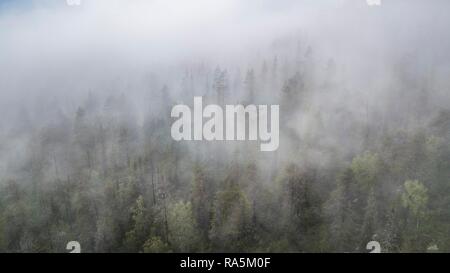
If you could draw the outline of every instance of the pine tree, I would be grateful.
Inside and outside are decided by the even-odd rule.
[[[248,248],[251,237],[250,231],[251,223],[250,205],[247,198],[240,188],[238,182],[239,175],[235,172],[230,174],[225,181],[224,189],[218,192],[216,195],[213,208],[213,215],[210,233],[210,237],[215,249],[223,251],[242,251]]]
[[[337,252],[354,252],[358,247],[359,240],[357,235],[359,230],[360,225],[359,221],[360,209],[362,205],[359,196],[357,185],[352,171],[350,168],[346,168],[337,178],[337,187],[331,194],[326,206],[327,215],[330,220],[329,226],[330,238],[329,238],[331,249]]]
[[[210,219],[210,211],[211,203],[209,194],[207,186],[208,186],[208,182],[203,170],[198,164],[194,168],[194,174],[192,186],[192,192],[191,199],[193,214],[198,228],[205,239],[207,238],[207,234],[209,229]]]
[[[213,87],[216,92],[218,104],[221,105],[225,105],[225,102],[227,94],[229,87],[229,83],[228,74],[227,70],[222,70],[218,67],[217,67],[214,73],[214,78]]]
[[[178,252],[192,252],[196,250],[199,244],[199,234],[196,225],[192,210],[191,202],[183,202],[181,201],[173,204],[169,207],[168,216],[168,224],[170,232],[169,240],[172,247]]]
[[[286,171],[286,176],[283,180],[284,190],[285,194],[283,196],[286,212],[285,224],[288,232],[287,237],[293,244],[296,250],[303,251],[319,251],[321,246],[320,239],[323,234],[322,203],[314,187],[316,180],[315,170],[309,169],[302,171],[295,165],[291,164]]]
[[[148,211],[145,206],[144,200],[142,196],[139,196],[136,200],[134,205],[131,210],[132,214],[132,228],[127,232],[125,236],[125,240],[126,248],[130,251],[140,251],[148,235],[149,231],[150,223],[151,223],[149,218]]]
[[[245,88],[247,99],[248,102],[252,104],[256,103],[255,102],[256,82],[255,75],[253,69],[249,69],[246,74],[244,84],[245,84]]]

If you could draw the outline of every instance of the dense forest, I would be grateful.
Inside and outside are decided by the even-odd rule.
[[[69,241],[79,241],[82,252],[366,252],[368,241],[379,241],[382,252],[450,252],[450,84],[446,46],[430,46],[436,55],[432,59],[429,51],[417,50],[422,44],[395,51],[389,46],[381,53],[354,52],[366,46],[346,48],[345,55],[331,51],[306,30],[271,40],[245,56],[216,62],[199,58],[171,66],[141,67],[106,79],[107,84],[92,84],[92,79],[86,79],[86,85],[76,85],[77,93],[50,93],[46,96],[20,96],[8,107],[5,98],[0,131],[0,252],[67,252],[66,245]],[[174,141],[170,135],[172,107],[180,102],[192,106],[194,96],[202,96],[205,102],[217,104],[280,104],[280,148],[273,152],[261,152],[257,143],[249,141],[228,142]],[[39,83],[39,89],[58,89],[71,84],[52,74]],[[428,46],[442,38],[415,33],[414,37]],[[41,63],[30,71],[47,70],[57,74],[56,63]],[[3,75],[2,91],[14,89]]]

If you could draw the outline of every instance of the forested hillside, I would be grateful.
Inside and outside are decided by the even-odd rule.
[[[146,31],[136,29],[145,25],[145,13],[124,22],[115,17],[115,24],[103,18],[89,21],[93,26],[70,19],[78,18],[74,11],[60,29],[75,31],[60,33],[58,28],[39,22],[48,15],[44,12],[29,22],[22,22],[19,15],[0,20],[0,26],[13,26],[12,22],[21,21],[20,27],[12,34],[5,28],[0,29],[1,53],[5,53],[0,65],[1,118],[0,127],[0,252],[65,252],[68,241],[79,241],[82,252],[367,252],[368,241],[379,241],[382,252],[450,252],[450,66],[447,15],[439,5],[428,14],[399,17],[394,7],[386,6],[386,13],[365,11],[365,3],[353,14],[346,9],[323,12],[288,33],[280,33],[278,28],[295,23],[287,21],[266,33],[260,29],[251,47],[243,34],[212,27],[203,33],[195,27],[196,43],[186,45],[181,42],[193,38],[180,22],[173,37],[163,31],[143,42]],[[280,108],[280,146],[276,152],[261,152],[256,141],[174,141],[170,136],[172,106],[182,103],[192,106],[194,96],[202,96],[205,104],[278,104]],[[200,48],[187,57],[174,56],[180,52],[153,40],[168,38],[181,51],[190,46]],[[240,39],[247,47],[219,42],[206,46],[214,37]],[[76,31],[87,33],[88,40],[76,40]],[[31,47],[29,40],[48,39]]]
[[[379,240],[385,251],[425,251],[431,246],[447,252],[450,248],[450,110],[428,107],[425,100],[430,91],[426,89],[409,90],[408,102],[398,102],[396,107],[406,108],[404,104],[416,103],[420,108],[389,115],[393,119],[403,120],[403,126],[391,126],[392,122],[370,117],[378,112],[369,110],[362,120],[352,120],[345,108],[322,112],[320,102],[313,99],[319,92],[321,98],[332,96],[333,83],[315,82],[308,77],[308,67],[303,73],[294,71],[282,72],[275,60],[263,63],[261,69],[249,70],[241,82],[219,68],[201,70],[189,75],[188,80],[206,85],[201,79],[204,72],[212,78],[204,97],[215,103],[221,95],[232,101],[231,92],[242,92],[243,97],[258,96],[257,92],[269,92],[279,102],[282,113],[280,150],[272,153],[261,152],[250,141],[238,144],[174,142],[169,133],[172,120],[168,114],[176,99],[169,97],[169,86],[162,87],[157,105],[166,111],[154,116],[148,114],[142,124],[138,124],[132,105],[128,103],[126,94],[97,97],[92,91],[74,111],[65,111],[53,103],[42,112],[52,112],[53,119],[36,126],[28,110],[18,110],[15,127],[3,136],[2,151],[9,151],[9,161],[4,161],[0,199],[0,250],[5,251],[64,251],[66,242],[77,239],[81,244],[83,251],[181,252],[188,251],[313,251],[365,251],[365,245],[372,240]],[[326,140],[330,131],[346,136],[353,147],[348,150]],[[294,116],[308,116],[311,122],[309,130],[300,135],[295,127]],[[418,111],[426,112],[427,116],[415,117]],[[328,66],[322,73],[331,73]]]

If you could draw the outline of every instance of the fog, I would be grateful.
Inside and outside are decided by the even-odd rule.
[[[104,98],[110,95],[125,94],[136,119],[141,125],[147,115],[166,115],[169,110],[160,108],[160,90],[166,85],[172,102],[192,102],[192,94],[205,95],[212,82],[212,72],[217,66],[228,70],[232,87],[229,95],[230,101],[241,102],[245,96],[243,89],[246,71],[253,68],[258,77],[265,62],[269,68],[276,57],[278,64],[278,78],[271,83],[257,87],[257,102],[275,104],[280,102],[280,90],[287,79],[299,72],[304,74],[311,94],[308,103],[310,110],[306,111],[298,104],[286,119],[286,124],[302,138],[311,131],[322,138],[323,143],[353,154],[361,143],[347,136],[343,128],[333,128],[342,119],[335,114],[344,109],[355,122],[409,127],[412,123],[405,123],[405,118],[415,114],[414,108],[419,107],[415,121],[433,116],[420,117],[426,109],[448,109],[450,98],[448,87],[450,36],[450,21],[446,12],[449,6],[448,1],[433,1],[433,6],[424,1],[383,1],[382,6],[368,6],[365,1],[348,0],[336,1],[272,1],[260,0],[244,1],[157,1],[85,0],[78,6],[68,6],[65,1],[4,2],[0,14],[0,88],[3,135],[16,125],[18,112],[25,110],[30,111],[31,121],[38,128],[53,123],[59,114],[73,115],[90,94],[97,94]],[[182,84],[186,74],[191,72],[193,93],[186,94]],[[427,84],[427,101],[416,101],[417,93],[424,89]],[[317,114],[324,124],[325,128],[317,128]],[[308,160],[321,162],[325,159],[308,156]],[[289,140],[284,139],[286,150],[291,151]],[[411,105],[420,102],[428,105]]]
[[[213,180],[223,180],[226,176],[225,166],[234,162],[244,164],[256,162],[260,182],[273,186],[285,167],[292,163],[318,169],[319,176],[326,177],[318,189],[326,199],[336,184],[336,170],[348,166],[354,157],[367,151],[382,153],[386,140],[403,132],[409,135],[431,130],[442,115],[450,110],[450,2],[445,0],[381,0],[381,6],[370,6],[363,0],[283,0],[279,1],[261,0],[169,0],[81,0],[80,6],[68,6],[65,1],[0,1],[0,185],[12,179],[26,185],[34,182],[34,161],[46,162],[40,167],[41,186],[86,172],[102,171],[107,178],[107,170],[117,170],[136,158],[149,156],[152,161],[176,162],[173,196],[184,200],[194,162],[205,164]],[[280,149],[275,153],[261,153],[253,143],[203,143],[172,142],[170,135],[170,109],[177,103],[192,104],[194,96],[204,96],[207,102],[218,103],[219,81],[225,81],[224,103],[280,104]],[[115,122],[130,132],[123,147],[115,142],[114,128],[109,131],[111,140],[95,136],[92,144],[76,146],[78,134],[70,132],[85,115],[94,130]],[[154,151],[167,147],[171,147],[169,159]],[[395,191],[404,181],[383,186],[384,190]],[[405,174],[401,178],[415,178]]]
[[[437,103],[448,104],[447,92],[441,88],[446,85],[450,43],[448,35],[450,25],[447,13],[448,1],[433,1],[432,6],[423,1],[387,1],[379,7],[371,7],[361,0],[323,1],[271,1],[263,0],[241,1],[209,1],[205,0],[183,1],[120,1],[84,0],[80,6],[69,6],[63,1],[38,1],[20,5],[22,1],[5,1],[0,12],[0,77],[2,110],[7,112],[22,102],[60,98],[72,101],[82,98],[89,92],[111,92],[111,88],[118,92],[130,94],[130,98],[141,99],[143,95],[153,91],[149,83],[149,75],[155,74],[159,85],[165,84],[176,85],[182,77],[183,70],[200,63],[206,63],[213,67],[219,65],[229,69],[259,67],[263,59],[269,61],[275,56],[294,65],[299,59],[299,46],[313,47],[316,65],[321,69],[331,57],[337,64],[337,77],[347,89],[369,93],[373,100],[380,99],[378,90],[392,84],[392,67],[399,59],[413,56],[413,65],[408,67],[409,73],[423,76],[433,73]],[[316,76],[321,78],[328,77],[319,71]],[[176,98],[182,94],[172,94]],[[333,90],[336,94],[342,90]]]

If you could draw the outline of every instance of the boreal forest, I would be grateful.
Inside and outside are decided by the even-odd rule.
[[[366,246],[369,241],[378,241],[382,252],[450,252],[450,22],[448,1],[384,1],[377,7],[368,6],[365,1],[166,1],[100,1],[84,2],[78,7],[37,3],[17,6],[8,1],[0,5],[0,252],[65,252],[68,241],[79,241],[82,252],[367,252]],[[194,96],[201,96],[205,104],[280,105],[279,149],[263,153],[256,141],[173,141],[170,131],[174,120],[170,114],[173,106],[181,103],[192,106]]]

